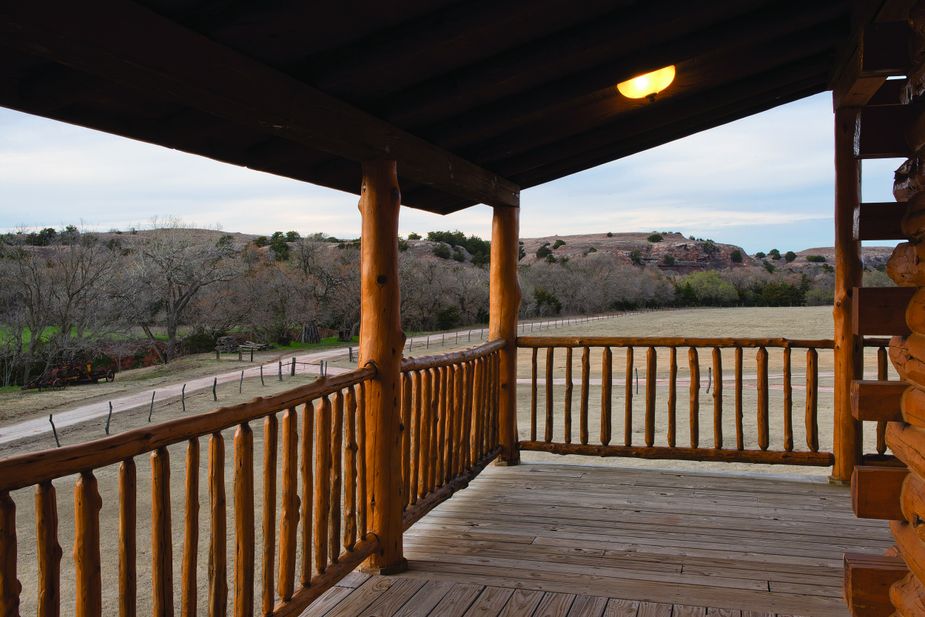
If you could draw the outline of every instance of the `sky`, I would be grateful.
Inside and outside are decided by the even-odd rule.
[[[751,253],[774,248],[794,251],[833,244],[833,126],[830,94],[823,93],[522,192],[521,237],[616,232],[673,231],[741,246]],[[184,153],[0,108],[0,231],[72,225],[95,231],[150,227],[155,219],[178,218],[188,225],[259,234],[295,230],[304,235],[319,232],[345,238],[359,235],[360,220],[354,195],[282,178]],[[489,238],[492,211],[486,206],[477,206],[443,217],[403,207],[400,217],[400,234],[455,229]],[[890,159],[864,162],[862,181],[864,201],[891,201],[892,172],[902,161]]]

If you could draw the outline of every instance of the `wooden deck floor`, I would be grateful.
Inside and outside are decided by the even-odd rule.
[[[850,551],[881,552],[891,544],[885,523],[855,519],[851,511],[849,489],[817,482],[585,466],[526,464],[516,467],[488,467],[477,480],[422,519],[407,534],[405,547],[411,570],[396,577],[370,577],[355,572],[320,599],[305,616],[506,616],[737,617],[796,615],[804,617],[847,616],[841,596],[843,552]]]

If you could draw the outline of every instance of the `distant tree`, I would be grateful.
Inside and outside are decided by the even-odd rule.
[[[766,253],[762,252],[763,251],[759,251],[755,253],[755,257],[758,259],[763,259],[767,257]]]
[[[543,259],[551,255],[551,250],[549,247],[549,243],[545,243],[539,247],[535,253],[537,258]]]
[[[763,266],[768,273],[774,273],[776,269],[776,267],[772,264],[766,260],[765,259],[762,263]]]
[[[522,260],[526,255],[526,252],[524,247],[524,243],[521,241],[519,241],[518,248],[518,261]]]
[[[553,250],[557,249],[562,246],[566,245],[565,241],[561,239],[556,239],[552,246]]]
[[[444,259],[451,259],[451,251],[450,246],[441,242],[436,244],[433,248],[433,254],[438,257]]]
[[[781,255],[779,250],[775,248],[776,249],[773,249],[768,252],[768,256],[772,259],[776,261],[781,259]]]
[[[295,231],[287,231],[285,235],[285,242],[295,242],[299,240],[300,236],[299,232]]]
[[[606,237],[613,237],[614,234],[611,232],[607,232]]]
[[[806,258],[807,261],[813,263],[826,263],[826,257],[821,255],[808,255]]]
[[[421,235],[417,233],[413,232],[412,232],[408,234],[407,239],[410,240],[419,240],[421,239]]]
[[[269,245],[269,239],[265,236],[261,235],[254,239],[254,244],[259,247],[264,247]]]
[[[683,291],[682,294],[695,297],[699,305],[726,306],[735,304],[739,297],[735,287],[729,282],[723,279],[718,272],[710,270],[690,274],[682,278],[679,283],[679,287],[688,289]]]
[[[743,258],[742,254],[738,249],[731,251],[730,258],[733,263],[743,263]]]
[[[671,255],[670,254],[666,254],[663,259],[663,264],[666,266],[670,267],[675,266],[676,262],[675,258]]]
[[[660,242],[664,239],[662,235],[658,233],[653,233],[647,237],[647,241],[651,243],[656,243]]]
[[[785,262],[789,263],[793,262],[797,257],[796,253],[792,251],[787,251],[784,256]]]
[[[634,265],[640,266],[643,264],[642,259],[642,254],[637,248],[631,251],[629,256],[631,261]]]

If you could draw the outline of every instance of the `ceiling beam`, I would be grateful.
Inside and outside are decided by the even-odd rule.
[[[8,2],[0,5],[0,44],[43,57],[143,93],[148,92],[248,128],[253,128],[353,161],[388,158],[397,160],[403,177],[444,192],[496,206],[519,206],[519,188],[512,182],[315,89],[271,67],[251,59],[127,0],[100,0],[89,3],[75,3],[62,0],[37,0],[28,2]]]

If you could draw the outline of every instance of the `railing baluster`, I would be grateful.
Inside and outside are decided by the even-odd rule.
[[[888,380],[888,355],[885,347],[882,346],[877,349],[877,380]],[[877,422],[876,435],[876,450],[879,455],[885,454],[887,448],[886,439],[886,433],[887,421],[881,420]]]
[[[300,514],[302,530],[301,540],[302,550],[302,557],[300,573],[300,582],[303,587],[309,587],[312,576],[313,523],[314,493],[313,453],[314,437],[314,403],[310,401],[303,404],[303,422],[300,440],[301,509]]]
[[[448,369],[445,367],[438,367],[436,381],[439,385],[437,401],[437,414],[435,452],[436,456],[435,463],[435,467],[434,488],[442,486],[444,482],[444,462],[446,454],[446,438],[448,410],[447,405],[449,395],[448,390]]]
[[[331,441],[330,495],[329,504],[330,509],[329,520],[330,529],[329,534],[329,559],[332,564],[337,563],[341,549],[342,481],[343,424],[344,402],[342,392],[338,391],[335,395],[332,418]]]
[[[75,506],[75,533],[73,555],[75,567],[76,617],[99,617],[102,613],[102,599],[99,516],[102,505],[96,478],[91,471],[84,471],[79,476],[74,488]],[[9,559],[9,536],[12,535],[12,548],[15,556],[15,529],[12,518],[14,513],[13,504],[5,492],[0,498],[0,523],[4,527],[0,536],[7,547],[3,552],[5,561]],[[6,589],[0,589],[4,598],[11,598],[14,592],[13,585],[19,586],[15,579],[15,562],[13,562],[11,581],[3,583]],[[19,598],[15,598],[16,606]],[[18,597],[18,587],[15,591]]]
[[[151,487],[152,493],[151,503],[152,507],[151,530],[152,552],[152,606],[154,615],[173,615],[172,543],[169,457],[167,448],[159,448],[151,453],[152,481]]]
[[[583,347],[581,361],[581,383],[579,419],[579,440],[582,445],[588,444],[589,438],[589,422],[588,418],[589,406],[590,376],[590,351],[589,347]]]
[[[667,440],[668,446],[672,448],[676,446],[676,434],[677,430],[676,417],[677,395],[677,377],[678,373],[677,354],[677,347],[671,346],[669,354],[669,386],[667,406],[668,406],[668,417]]]
[[[545,378],[545,426],[544,441],[551,444],[553,437],[553,386],[554,352],[555,348],[550,346],[546,351]]]
[[[530,418],[530,441],[537,441],[537,361],[538,349],[533,347],[531,357],[531,395]]]
[[[409,487],[408,504],[415,504],[418,498],[421,461],[421,450],[422,446],[421,433],[423,422],[422,372],[423,371],[414,371],[412,375],[413,389],[413,400],[411,426],[411,466],[409,470]]]
[[[735,415],[736,437],[736,447],[739,451],[744,449],[744,432],[743,423],[744,419],[743,406],[743,348],[736,345],[734,354],[735,370]]]
[[[756,355],[757,379],[757,415],[758,445],[761,450],[767,450],[769,446],[769,418],[768,365],[768,352],[764,346],[758,348]]]
[[[120,464],[119,473],[119,600],[119,617],[134,617],[136,613],[137,589],[137,537],[136,532],[137,510],[137,486],[136,467],[133,459],[126,459]]]
[[[565,374],[564,413],[564,426],[563,431],[565,443],[571,443],[572,439],[572,415],[573,379],[572,368],[573,358],[573,351],[572,347],[566,347]]]
[[[280,598],[285,602],[289,601],[293,595],[295,582],[296,549],[299,516],[298,475],[298,416],[295,408],[289,407],[282,414],[282,480],[279,549],[277,592]]]
[[[459,443],[458,435],[461,424],[459,414],[460,392],[460,366],[450,364],[447,368],[448,378],[448,403],[446,445],[445,482],[447,482],[455,476],[455,472],[459,457],[458,447]]]
[[[646,359],[646,387],[645,410],[645,442],[648,447],[654,446],[655,423],[656,386],[657,372],[657,353],[655,348],[651,346],[647,348]]]
[[[813,453],[819,451],[818,425],[818,352],[813,348],[809,348],[807,352],[806,387],[806,411],[805,415],[807,446]]]
[[[17,575],[17,544],[16,521],[16,506],[8,491],[1,491],[0,496],[0,615],[18,616],[19,612],[21,585]]]
[[[409,498],[411,471],[411,423],[413,395],[411,374],[403,373],[401,377],[401,383],[400,387],[401,399],[400,413],[401,423],[400,429],[401,433],[401,455],[402,471],[401,478],[402,502],[403,510],[411,503]]]
[[[600,419],[600,440],[602,445],[609,445],[611,438],[612,421],[611,417],[612,405],[612,352],[610,347],[604,347],[602,350],[602,373]]]
[[[235,540],[234,613],[235,617],[249,617],[253,615],[254,601],[255,522],[253,464],[253,432],[246,422],[239,425],[234,435],[234,502]]]
[[[634,348],[629,345],[626,349],[625,399],[624,428],[624,445],[628,447],[632,445],[633,423],[633,380],[634,358]]]
[[[181,617],[195,617],[197,613],[197,563],[199,536],[199,513],[200,509],[199,494],[199,476],[200,454],[199,442],[196,437],[188,441],[186,458],[185,495],[184,541],[181,574],[182,581],[181,588]]]
[[[723,375],[721,349],[715,346],[712,351],[713,371],[713,394],[714,412],[713,416],[714,432],[714,448],[719,449],[723,448]]]
[[[357,505],[356,476],[357,447],[356,438],[356,419],[357,407],[354,387],[349,387],[346,393],[345,422],[346,428],[345,457],[344,522],[344,548],[350,552],[354,549],[357,539],[356,503]]]
[[[315,571],[320,574],[327,569],[328,562],[329,518],[330,514],[331,446],[331,405],[328,396],[324,396],[316,403],[315,408],[317,419],[316,423],[315,472],[316,487],[314,493],[314,524],[313,539]]]
[[[270,414],[264,419],[263,496],[263,516],[262,527],[263,539],[262,564],[262,611],[264,615],[272,613],[275,598],[274,585],[276,543],[276,512],[277,450],[278,422],[275,414]]]
[[[430,490],[431,448],[432,439],[431,434],[433,423],[433,373],[431,369],[426,369],[421,372],[422,398],[421,423],[421,445],[420,460],[418,470],[419,475],[418,492],[419,498],[423,498]]]
[[[366,539],[368,529],[367,518],[366,479],[367,475],[366,446],[366,412],[365,382],[359,384],[358,393],[357,425],[358,449],[357,490],[358,494],[357,511],[358,538]]]
[[[224,440],[220,432],[211,434],[209,442],[208,470],[210,503],[210,523],[211,531],[209,557],[209,617],[224,617],[227,612],[227,533],[226,512]]]
[[[464,363],[463,368],[463,406],[462,410],[463,416],[463,438],[462,448],[464,454],[460,470],[463,471],[470,469],[476,460],[472,447],[474,440],[472,437],[473,421],[474,420],[472,410],[474,379],[474,361]]]
[[[791,355],[791,351],[790,347],[785,347],[783,351],[783,386],[784,416],[784,449],[789,452],[793,450],[792,398]]]
[[[472,408],[474,426],[473,461],[478,461],[482,458],[485,446],[485,438],[484,436],[485,424],[483,420],[484,402],[484,390],[483,386],[484,364],[484,358],[477,358],[474,362],[473,389],[473,410]]]
[[[699,406],[700,372],[698,351],[696,347],[690,347],[688,353],[690,377],[689,390],[689,411],[690,433],[690,447],[695,448],[699,448]]]
[[[36,485],[35,500],[38,578],[38,607],[37,614],[43,617],[57,617],[60,613],[60,564],[62,553],[58,538],[58,521],[56,491],[51,481],[46,481]],[[8,562],[4,560],[4,566],[9,566]],[[0,554],[5,554],[0,548]],[[14,567],[10,572],[16,572]],[[4,533],[0,532],[0,538]]]

